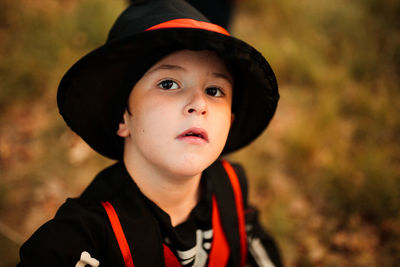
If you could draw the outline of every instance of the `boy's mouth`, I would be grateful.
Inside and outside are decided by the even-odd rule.
[[[206,131],[200,128],[190,128],[179,135],[178,134],[177,139],[184,139],[188,138],[192,139],[196,139],[208,142],[208,135]]]

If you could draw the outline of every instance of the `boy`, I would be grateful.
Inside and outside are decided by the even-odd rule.
[[[106,44],[90,53],[75,64],[62,79],[58,92],[58,105],[61,114],[69,126],[76,132],[94,149],[103,155],[119,161],[100,173],[78,199],[67,200],[53,219],[40,228],[21,248],[21,266],[244,266],[248,263],[253,266],[280,266],[281,262],[274,242],[260,227],[255,211],[247,203],[246,181],[242,169],[218,158],[223,154],[236,150],[248,144],[262,132],[274,114],[279,96],[274,75],[266,60],[251,46],[230,36],[226,30],[208,22],[206,18],[185,2],[180,0],[136,1],[122,13],[111,30]]]

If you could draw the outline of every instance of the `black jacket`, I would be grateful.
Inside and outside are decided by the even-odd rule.
[[[158,216],[156,216],[152,202],[143,195],[127,172],[123,163],[119,162],[101,171],[79,198],[69,199],[61,206],[54,218],[42,226],[22,247],[20,251],[21,261],[18,266],[75,266],[80,259],[81,253],[85,251],[100,262],[100,266],[125,266],[120,250],[101,201],[108,201],[112,203],[118,215],[133,256],[135,266],[164,266],[163,248],[162,246],[165,234]],[[208,180],[208,189],[215,193],[220,210],[222,224],[226,233],[226,237],[231,248],[231,257],[229,261],[229,266],[238,266],[239,248],[239,237],[237,227],[237,217],[234,202],[233,192],[226,174],[220,162],[216,162],[203,172],[202,180]],[[246,214],[246,226],[248,233],[248,242],[249,246],[248,261],[251,266],[259,266],[256,261],[262,262],[263,252],[275,266],[281,266],[281,260],[275,243],[259,224],[256,211],[247,204],[247,186],[245,176],[242,169],[237,165],[233,165],[241,184]]]

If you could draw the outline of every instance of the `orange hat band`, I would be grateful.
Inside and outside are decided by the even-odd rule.
[[[227,30],[222,27],[218,25],[207,22],[199,21],[191,19],[176,19],[168,21],[153,26],[145,30],[146,31],[161,29],[170,28],[194,28],[206,30],[215,32],[230,36],[230,35]]]

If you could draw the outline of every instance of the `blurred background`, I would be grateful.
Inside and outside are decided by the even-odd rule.
[[[281,98],[276,115],[267,131],[247,148],[229,156],[231,160],[240,162],[245,166],[250,182],[251,202],[260,207],[262,223],[278,241],[286,266],[400,266],[400,65],[400,0],[303,0],[299,1],[243,0],[238,2],[232,18],[231,33],[259,49],[272,65],[280,86]],[[121,0],[0,0],[0,266],[13,266],[18,262],[18,248],[39,226],[54,216],[56,209],[69,197],[78,196],[100,169],[113,162],[98,155],[68,129],[58,113],[55,99],[58,82],[69,67],[87,52],[104,43],[108,30],[128,2]]]

